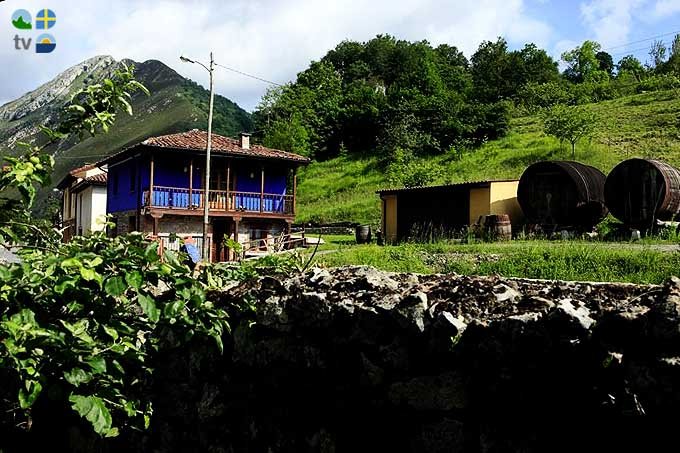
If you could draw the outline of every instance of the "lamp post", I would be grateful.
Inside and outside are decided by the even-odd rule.
[[[205,262],[208,262],[210,258],[209,248],[207,246],[208,240],[209,218],[209,202],[210,180],[211,147],[212,143],[212,128],[214,97],[214,84],[213,77],[215,62],[211,51],[210,56],[210,63],[209,67],[202,63],[183,56],[179,57],[181,61],[189,63],[198,64],[208,71],[210,78],[210,96],[208,122],[206,155],[205,176],[204,201],[203,243],[202,250],[202,257]]]

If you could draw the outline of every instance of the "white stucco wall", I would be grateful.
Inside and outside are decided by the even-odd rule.
[[[91,216],[90,231],[100,231],[105,230],[107,197],[107,191],[105,186],[94,186],[91,190]]]
[[[84,236],[96,231],[101,231],[105,229],[106,213],[106,188],[98,186],[91,186],[74,195],[77,199],[76,222],[76,234],[81,232]]]

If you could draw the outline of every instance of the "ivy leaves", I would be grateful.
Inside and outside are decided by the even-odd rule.
[[[189,277],[188,270],[173,252],[166,253],[162,261],[158,255],[156,243],[150,243],[137,234],[111,239],[100,233],[86,238],[80,237],[68,244],[59,246],[58,251],[26,254],[23,263],[0,269],[0,367],[12,369],[22,384],[16,391],[20,409],[29,410],[44,394],[58,395],[91,424],[95,432],[103,436],[114,436],[124,427],[148,427],[152,411],[148,387],[153,371],[150,358],[161,348],[174,347],[197,336],[211,337],[222,350],[222,335],[229,330],[226,312],[206,299],[203,283]]]

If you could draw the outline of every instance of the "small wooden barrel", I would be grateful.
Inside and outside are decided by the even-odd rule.
[[[499,215],[490,215],[486,216],[484,225],[487,236],[493,240],[511,240],[512,236],[512,228],[509,215],[505,214],[501,214]]]
[[[371,242],[371,229],[370,225],[360,225],[356,227],[355,234],[357,244],[367,244]]]

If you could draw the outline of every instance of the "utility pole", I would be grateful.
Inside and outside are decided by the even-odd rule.
[[[209,262],[210,258],[210,250],[208,246],[209,214],[209,202],[211,163],[212,131],[212,127],[214,100],[214,79],[213,77],[215,64],[213,54],[211,51],[210,56],[210,63],[209,67],[200,62],[192,60],[183,56],[180,57],[181,61],[200,65],[209,72],[210,80],[210,95],[208,121],[206,154],[205,175],[204,200],[203,242],[202,251],[202,257],[205,262]]]

